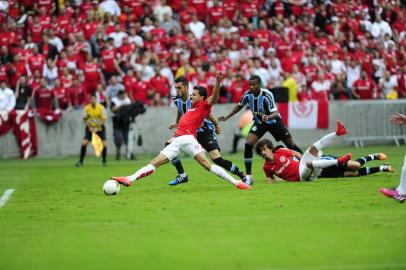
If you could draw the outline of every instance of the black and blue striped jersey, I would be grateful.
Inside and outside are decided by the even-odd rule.
[[[181,98],[176,98],[178,99],[174,99],[174,103],[176,106],[180,115],[182,116],[190,109],[192,105],[192,101],[189,99],[185,102],[183,102]],[[215,129],[214,125],[211,121],[206,118],[203,123],[203,127],[200,128],[196,131],[199,132],[203,132],[203,128],[208,129],[215,135]]]
[[[249,91],[246,91],[240,100],[239,105],[244,106],[248,106],[254,116],[254,122],[259,123],[276,124],[276,119],[271,119],[267,121],[262,121],[262,115],[269,115],[274,112],[278,112],[274,98],[273,93],[266,89],[261,88],[261,92],[257,97]],[[279,119],[281,114],[278,114]]]

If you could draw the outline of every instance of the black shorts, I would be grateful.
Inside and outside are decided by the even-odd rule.
[[[204,128],[202,132],[198,132],[197,135],[197,139],[198,141],[204,149],[208,152],[218,149],[220,152],[220,148],[217,141],[216,136],[212,130],[205,128]]]
[[[105,133],[105,127],[106,126],[102,125],[102,130],[95,133],[103,140],[107,139],[106,138]],[[92,140],[92,133],[88,128],[86,125],[84,140],[85,139],[86,139],[90,141]]]
[[[319,177],[320,178],[335,178],[344,177],[344,176],[346,169],[344,166],[332,166],[322,169],[322,171]],[[337,159],[337,157],[336,156],[328,155],[323,155],[321,159]]]
[[[269,131],[272,135],[276,141],[279,141],[291,138],[292,136],[283,123],[280,118],[277,118],[276,123],[274,124],[270,124],[262,123],[262,121],[259,125],[258,123],[254,123],[249,132],[250,133],[255,135],[259,138],[258,139],[262,137],[265,133]]]

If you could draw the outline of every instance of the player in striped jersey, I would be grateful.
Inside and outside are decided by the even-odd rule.
[[[235,164],[228,160],[222,159],[220,152],[220,148],[217,141],[216,134],[220,134],[221,129],[215,117],[210,113],[208,117],[204,121],[202,126],[197,131],[197,140],[208,153],[212,161],[216,164],[236,175],[241,179],[245,181],[244,177],[246,176]],[[169,126],[170,129],[177,127],[180,119],[192,106],[192,102],[189,96],[189,85],[188,80],[182,76],[175,80],[175,87],[177,95],[174,101],[177,108],[177,121]],[[174,166],[176,167],[178,174],[175,179],[169,182],[169,185],[175,186],[179,184],[188,182],[188,177],[183,168],[180,158],[178,157],[171,161]],[[170,140],[165,144],[167,145],[172,141]]]
[[[248,106],[254,116],[254,123],[249,133],[245,144],[244,159],[246,170],[246,174],[250,176],[251,172],[253,152],[253,147],[264,134],[269,131],[275,139],[277,141],[282,141],[290,149],[298,152],[303,153],[293,140],[291,135],[285,126],[282,121],[274,100],[273,94],[268,90],[260,87],[261,83],[261,78],[256,75],[252,75],[249,80],[249,90],[245,92],[237,106],[226,116],[219,117],[219,121],[225,121],[241,110],[243,107]]]

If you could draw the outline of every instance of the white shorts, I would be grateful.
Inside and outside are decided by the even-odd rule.
[[[161,154],[165,155],[169,160],[173,160],[174,159],[180,155],[180,153],[183,153],[192,157],[193,157],[200,153],[205,151],[202,146],[201,146],[193,135],[183,135],[178,137],[174,137],[170,144],[165,147],[161,152]]]
[[[322,169],[318,168],[314,168],[312,169],[307,167],[306,163],[309,161],[318,160],[322,155],[323,154],[321,150],[318,151],[318,157],[313,156],[309,151],[309,149],[307,149],[305,153],[303,155],[301,161],[300,159],[299,167],[300,181],[309,181],[317,179],[320,175],[322,171]]]

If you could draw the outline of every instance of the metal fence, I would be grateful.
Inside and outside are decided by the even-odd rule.
[[[342,103],[343,108],[343,119],[351,132],[348,135],[346,139],[352,143],[357,147],[363,147],[365,142],[370,141],[374,141],[393,140],[398,147],[401,141],[406,144],[406,125],[401,126],[395,125],[389,122],[389,116],[397,112],[406,114],[406,100],[372,100],[370,101],[351,101]]]

